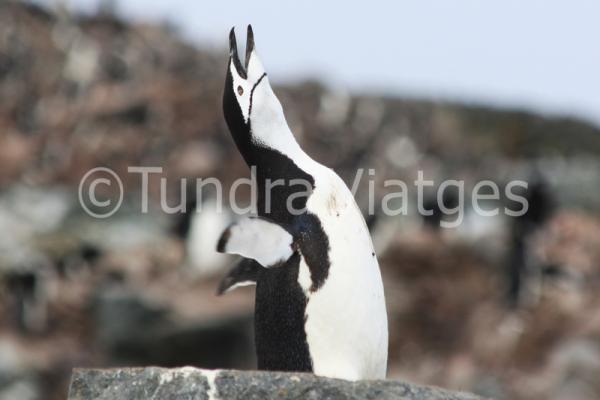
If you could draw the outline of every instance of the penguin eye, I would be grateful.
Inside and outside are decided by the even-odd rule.
[[[237,89],[237,91],[240,96],[243,95],[244,91],[242,87],[240,86],[238,86]]]

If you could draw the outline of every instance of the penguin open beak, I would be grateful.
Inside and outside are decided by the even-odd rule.
[[[245,65],[242,65],[239,58],[235,33],[235,27],[232,27],[229,37],[230,51],[230,56],[238,73],[242,78],[247,79],[247,69],[252,51],[254,50],[254,38],[253,31],[251,25],[248,25],[247,30],[246,54],[245,57]]]

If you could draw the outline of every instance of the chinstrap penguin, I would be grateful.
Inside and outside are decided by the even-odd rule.
[[[349,189],[335,172],[310,158],[300,147],[287,124],[281,104],[271,88],[268,77],[256,52],[252,28],[248,26],[245,64],[240,63],[234,29],[230,33],[230,53],[223,98],[224,116],[235,143],[249,167],[256,167],[257,201],[257,217],[243,219],[229,227],[219,239],[218,251],[243,257],[223,280],[217,292],[222,293],[241,285],[256,284],[255,331],[258,368],[268,370],[313,372],[318,375],[352,380],[385,378],[387,365],[388,329],[383,286],[379,266],[368,229]],[[265,189],[270,183],[282,179],[285,185],[269,186],[269,197]]]

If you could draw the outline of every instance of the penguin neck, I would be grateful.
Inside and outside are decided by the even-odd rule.
[[[311,191],[315,188],[315,162],[303,151],[295,139],[286,123],[267,132],[253,132],[250,156],[245,159],[251,168],[256,166],[255,175],[258,192],[257,205],[257,214],[283,224],[292,224],[296,214],[292,214],[289,210],[289,200],[294,199],[292,203],[295,210],[304,210],[309,196],[307,189]],[[259,138],[253,135],[259,133],[264,133]]]
[[[273,161],[266,154],[271,152],[275,152],[288,159],[305,172],[310,173],[312,166],[315,162],[307,155],[297,142],[286,121],[282,114],[275,118],[271,118],[266,122],[251,120],[250,129],[254,146],[258,148],[247,161],[250,166],[255,165],[259,168],[270,169],[274,166],[269,164]]]

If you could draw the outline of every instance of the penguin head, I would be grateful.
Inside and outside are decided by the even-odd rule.
[[[243,154],[251,145],[268,146],[272,139],[272,131],[277,128],[277,124],[285,123],[282,108],[270,85],[267,75],[256,51],[252,27],[248,24],[246,52],[244,65],[239,59],[234,28],[231,29],[229,38],[230,44],[230,54],[223,98],[223,108],[225,119],[235,141]]]

